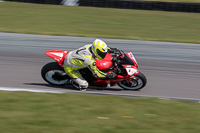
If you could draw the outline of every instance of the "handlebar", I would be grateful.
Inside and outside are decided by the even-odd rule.
[[[122,56],[124,55],[124,51],[120,50],[119,51],[119,57],[122,58],[124,58]]]
[[[117,59],[123,58],[124,54],[124,51],[116,49],[116,51],[114,51],[115,56],[113,57],[117,57],[113,60],[119,60]]]
[[[119,65],[120,63],[120,59],[123,58],[124,54],[124,51],[116,49],[117,50],[113,53],[115,54],[113,57],[112,61],[113,61],[114,69],[115,70],[111,71],[117,74],[121,72]]]

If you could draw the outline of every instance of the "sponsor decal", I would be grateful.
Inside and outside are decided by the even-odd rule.
[[[129,54],[131,58],[134,58],[133,54],[130,52]]]

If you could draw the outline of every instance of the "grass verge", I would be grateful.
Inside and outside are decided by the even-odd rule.
[[[33,4],[10,2],[2,2],[0,5],[0,32],[13,32],[22,33],[43,34],[55,35],[74,36],[94,37],[103,38],[117,38],[126,39],[145,40],[160,41],[183,42],[200,43],[200,13],[188,13],[174,12],[154,11],[134,10],[120,9],[102,8],[86,7],[73,7],[53,5],[47,5]]]
[[[196,133],[200,132],[200,103],[169,100],[163,100],[155,98],[128,98],[112,96],[100,96],[81,94],[57,94],[41,93],[19,92],[11,92],[1,91],[0,96],[0,127],[1,133],[134,133],[176,133]]]

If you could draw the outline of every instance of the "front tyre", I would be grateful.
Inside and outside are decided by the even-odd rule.
[[[41,71],[41,75],[44,80],[50,84],[58,86],[64,86],[69,79],[70,79],[68,75],[65,73],[63,68],[56,62],[51,62],[49,63],[44,66],[43,67]]]
[[[135,75],[131,81],[125,80],[118,83],[117,82],[118,86],[119,86],[124,89],[127,90],[139,90],[143,88],[146,84],[147,83],[147,79],[146,79],[145,75],[140,72],[136,75]]]

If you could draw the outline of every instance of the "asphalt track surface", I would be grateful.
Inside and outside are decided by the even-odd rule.
[[[200,44],[173,43],[163,42],[141,41],[113,39],[102,39],[111,47],[116,47],[125,51],[133,52],[139,65],[139,70],[146,75],[148,82],[145,88],[140,91],[132,91],[122,90],[120,87],[116,86],[109,88],[101,88],[91,87],[82,93],[104,94],[108,94],[126,96],[149,96],[167,98],[176,98],[196,100],[200,100]],[[44,52],[47,50],[72,50],[92,42],[96,38],[75,37],[55,36],[23,34],[11,33],[0,33],[0,88],[6,88],[13,90],[16,88],[27,90],[27,89],[53,92],[80,93],[72,86],[57,87],[47,84],[41,77],[40,72],[42,67],[47,63],[53,61],[52,59],[46,56]]]

